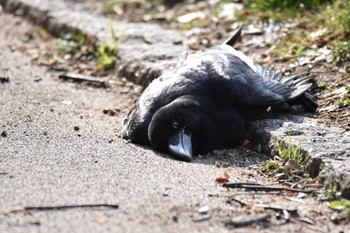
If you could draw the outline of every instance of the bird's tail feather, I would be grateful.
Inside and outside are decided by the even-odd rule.
[[[299,104],[303,105],[306,110],[311,111],[315,111],[318,106],[316,99],[310,94],[306,92],[313,84],[309,82],[313,76],[309,75],[306,73],[300,73],[285,77],[281,73],[277,73],[270,69],[263,67],[259,65],[256,65],[256,72],[262,77],[265,82],[272,90],[281,95],[285,97],[285,101],[286,101],[290,104],[294,105]]]
[[[244,26],[244,24],[242,24],[230,38],[223,43],[233,47],[237,42],[240,39],[241,35],[242,29]]]

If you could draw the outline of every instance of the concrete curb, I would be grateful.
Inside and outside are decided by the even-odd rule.
[[[319,176],[319,181],[327,187],[332,187],[336,186],[341,192],[344,197],[350,198],[350,133],[341,128],[333,127],[329,127],[319,124],[313,119],[300,116],[292,116],[281,116],[276,119],[268,119],[255,121],[250,129],[253,141],[261,147],[262,152],[269,154],[276,148],[276,140],[282,140],[286,148],[290,145],[296,146],[300,145],[301,150],[303,154],[311,156],[311,160],[307,167],[307,169],[311,177]]]
[[[342,129],[320,125],[313,119],[300,116],[283,116],[275,119],[269,119],[257,121],[252,124],[250,135],[255,143],[261,146],[262,152],[269,153],[273,150],[277,138],[284,141],[285,145],[296,145],[301,141],[301,148],[304,153],[311,155],[312,159],[308,170],[312,176],[320,175],[320,182],[328,186],[336,185],[345,198],[350,198],[350,133]],[[126,28],[120,48],[116,71],[116,74],[144,87],[166,70],[176,65],[179,56],[187,51],[184,45],[185,37],[177,31],[164,29],[157,25],[138,23],[130,24],[113,22],[113,27],[117,36]],[[0,5],[2,5],[5,11],[21,15],[42,26],[55,35],[63,35],[77,29],[93,40],[108,44],[110,36],[110,23],[108,19],[91,15],[85,12],[77,12],[70,9],[64,2],[44,0],[0,0]],[[291,132],[297,132],[299,137],[290,137]]]
[[[135,83],[145,87],[154,79],[160,75],[163,71],[168,69],[175,65],[179,57],[185,50],[183,43],[185,37],[177,31],[162,29],[159,25],[139,23],[128,24],[117,22],[111,22],[116,35],[120,35],[125,29],[122,42],[119,48],[119,59],[117,63],[116,74],[126,78]],[[86,35],[93,41],[98,41],[107,44],[110,42],[111,35],[110,28],[111,23],[107,18],[97,17],[85,12],[78,12],[71,9],[64,2],[60,1],[38,0],[34,1],[30,0],[0,0],[0,5],[3,5],[5,11],[20,15],[43,27],[54,35],[61,36],[65,35],[74,30],[77,30]]]

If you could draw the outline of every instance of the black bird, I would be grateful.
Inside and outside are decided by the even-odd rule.
[[[150,144],[158,151],[170,151],[176,158],[186,161],[190,161],[193,155],[206,153],[213,150],[237,144],[243,139],[249,122],[269,107],[286,102],[303,105],[307,111],[315,111],[318,105],[314,97],[306,92],[313,84],[309,83],[310,77],[303,74],[298,74],[287,77],[259,65],[255,65],[249,58],[232,47],[240,37],[242,26],[231,38],[221,45],[188,55],[180,62],[176,69],[165,73],[151,83],[145,90],[138,101],[130,111],[127,118],[123,122],[122,137],[130,139],[133,143],[142,144]]]

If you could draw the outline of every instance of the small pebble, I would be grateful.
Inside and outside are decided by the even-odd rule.
[[[208,212],[209,212],[210,209],[209,206],[205,205],[207,206],[204,206],[198,209],[198,211],[199,213],[204,214]]]
[[[2,137],[7,137],[7,132],[6,131],[2,131],[1,134]]]
[[[0,82],[3,83],[8,83],[10,79],[8,78],[10,77],[5,77],[1,76],[0,78]]]

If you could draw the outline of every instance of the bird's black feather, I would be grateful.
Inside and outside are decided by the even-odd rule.
[[[219,46],[187,55],[180,65],[175,69],[165,73],[151,83],[145,90],[139,100],[131,110],[123,125],[122,136],[136,143],[145,144],[151,143],[156,150],[167,151],[167,139],[174,129],[170,126],[175,122],[192,132],[192,141],[194,154],[209,152],[214,149],[232,145],[239,142],[244,136],[247,125],[251,120],[268,107],[285,102],[304,105],[307,110],[314,111],[317,107],[317,103],[313,96],[305,92],[310,88],[309,77],[302,74],[285,77],[271,70],[255,64],[241,53],[225,43]],[[230,44],[234,43],[239,39],[240,29],[231,39],[227,40]]]

